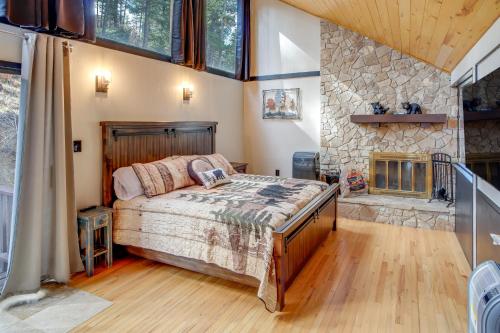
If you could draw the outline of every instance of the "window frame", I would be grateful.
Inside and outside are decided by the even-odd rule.
[[[133,46],[127,44],[104,38],[100,37],[96,37],[96,42],[91,44],[109,49],[139,56],[147,58],[162,61],[176,65],[178,65],[172,62],[172,57],[168,55],[163,54]],[[207,66],[206,68],[206,72],[211,74],[220,76],[239,81],[241,81],[236,79],[236,73],[227,72],[219,69]]]
[[[21,76],[21,63],[14,62],[2,60],[0,60],[0,73],[4,74],[8,74]],[[1,291],[6,281],[8,271],[5,272],[0,272],[0,291]],[[12,229],[11,232],[12,234]]]
[[[21,63],[13,62],[8,61],[0,60],[0,73],[11,74],[17,75],[21,75]]]
[[[96,42],[92,44],[102,47],[131,54],[162,61],[171,63],[172,56],[164,54],[150,50],[138,47],[123,43],[113,40],[101,37],[96,37]]]
[[[229,72],[216,68],[207,66],[206,69],[206,70],[208,73],[216,75],[221,76],[232,79],[237,80],[236,77],[236,73],[233,73]]]

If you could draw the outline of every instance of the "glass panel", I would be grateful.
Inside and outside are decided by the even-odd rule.
[[[401,189],[404,191],[412,191],[412,163],[409,161],[402,161],[401,164],[401,180],[402,184]]]
[[[376,161],[375,166],[376,170],[374,171],[376,172],[375,179],[375,187],[381,189],[385,189],[386,187],[386,162],[384,161]]]
[[[418,192],[425,192],[426,190],[426,164],[424,163],[418,163],[418,162],[414,164],[415,178],[415,191]]]
[[[500,162],[491,162],[490,165],[490,173],[491,179],[489,180],[492,185],[497,189],[500,190]]]
[[[398,190],[399,188],[399,165],[398,161],[389,161],[388,164],[388,188],[391,189]]]
[[[114,0],[96,0],[96,36],[143,49],[152,51],[167,55],[171,55],[171,38],[170,19],[171,21],[170,8],[171,0],[118,1]]]
[[[484,162],[475,162],[472,166],[472,171],[477,175],[485,180],[487,179],[487,172],[486,163]]]
[[[0,283],[5,274],[7,267],[7,262],[10,237],[10,227],[12,208],[12,196],[13,190],[16,155],[17,133],[21,80],[20,75],[0,73]]]
[[[206,17],[207,27],[207,41],[206,46],[207,66],[221,70],[230,73],[235,73],[236,36],[237,34],[237,0],[208,0]]]

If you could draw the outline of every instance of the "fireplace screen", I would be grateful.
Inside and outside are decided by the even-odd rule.
[[[432,189],[432,161],[429,154],[401,153],[394,153],[374,152],[370,154],[370,169],[369,192],[373,194],[387,194],[421,198],[430,198]]]

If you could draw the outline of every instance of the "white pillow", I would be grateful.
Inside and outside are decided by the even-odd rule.
[[[131,166],[127,167],[123,167],[118,169],[113,173],[114,181],[114,188],[116,196],[121,200],[130,200],[136,197],[144,194],[144,190],[142,185],[135,172]]]
[[[220,168],[215,169],[196,173],[206,189],[210,189],[223,184],[231,183],[231,180],[227,174],[224,170]]]

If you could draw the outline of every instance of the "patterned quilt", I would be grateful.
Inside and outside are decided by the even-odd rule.
[[[269,311],[275,311],[277,304],[277,293],[273,255],[273,241],[272,232],[284,223],[326,188],[325,182],[241,174],[231,176],[232,182],[209,190],[199,186],[192,186],[148,199],[144,195],[128,201],[115,201],[114,208],[116,209],[114,225],[114,243],[135,246],[212,263],[234,272],[254,277],[260,281],[258,296],[264,303]]]

